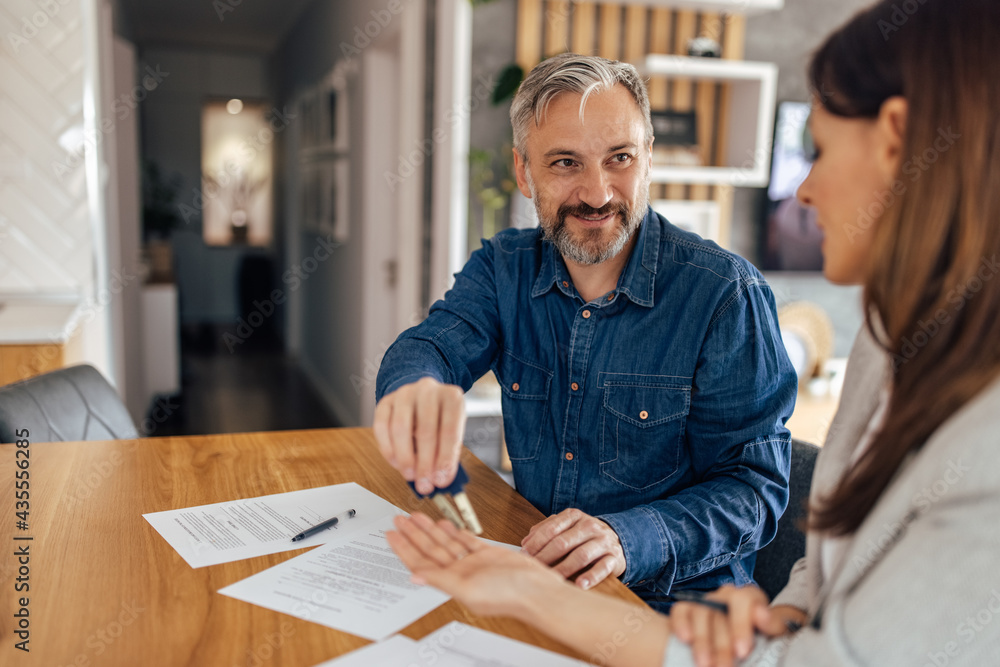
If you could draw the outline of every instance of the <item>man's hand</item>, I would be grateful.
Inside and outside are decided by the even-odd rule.
[[[381,453],[393,467],[400,471],[406,480],[415,482],[416,490],[425,495],[433,492],[435,487],[445,487],[452,482],[456,474],[466,420],[463,392],[459,386],[443,384],[429,377],[400,387],[382,398],[375,408],[373,428]]]
[[[522,541],[522,547],[526,553],[553,567],[558,572],[568,578],[578,574],[575,584],[586,590],[599,583],[609,576],[620,577],[627,567],[619,537],[609,525],[574,508],[570,508],[558,514],[549,517],[532,527],[528,534]]]
[[[728,614],[723,614],[706,606],[694,603],[680,602],[673,606],[670,613],[671,629],[682,642],[691,645],[694,659],[698,667],[731,667],[752,652],[756,632],[768,637],[777,637],[794,631],[808,621],[804,611],[788,605],[769,606],[767,595],[756,586],[737,587],[730,585],[725,585],[705,597],[728,605]]]

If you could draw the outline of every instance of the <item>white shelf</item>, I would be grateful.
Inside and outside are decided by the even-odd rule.
[[[731,93],[727,133],[728,141],[725,166],[715,167],[653,166],[651,181],[661,183],[726,184],[744,187],[762,187],[768,184],[774,120],[778,67],[771,63],[752,62],[655,54],[647,56],[637,67],[643,76],[660,76],[676,79],[723,82],[730,83]]]
[[[499,395],[493,396],[484,396],[467,393],[465,397],[466,416],[471,418],[482,417],[500,416],[502,412],[501,399]]]
[[[632,3],[656,7],[663,7],[673,9],[690,9],[704,11],[722,12],[733,14],[753,15],[783,9],[785,0],[637,0]]]

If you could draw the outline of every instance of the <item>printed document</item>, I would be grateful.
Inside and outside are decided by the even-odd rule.
[[[396,635],[387,640],[364,647],[339,658],[322,663],[316,667],[572,667],[585,667],[586,663],[573,659],[515,640],[458,622],[452,622],[419,641]]]
[[[383,639],[401,630],[448,600],[449,596],[428,586],[411,584],[409,572],[388,545],[384,532],[393,529],[392,514],[365,523],[363,529],[337,535],[325,545],[221,589],[222,594],[372,640]]]
[[[371,520],[404,513],[400,509],[356,483],[341,484],[181,509],[143,514],[145,518],[191,567],[196,568],[324,544],[334,537],[361,530]],[[291,541],[292,536],[350,509],[356,510],[356,517],[340,521],[337,525],[296,542]]]

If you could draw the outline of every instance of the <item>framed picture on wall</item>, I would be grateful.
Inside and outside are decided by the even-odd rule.
[[[322,134],[321,123],[320,97],[316,89],[311,89],[304,92],[299,98],[299,114],[298,127],[299,147],[300,151],[308,151],[320,147]]]
[[[319,91],[320,119],[319,129],[321,140],[321,147],[327,150],[338,152],[346,152],[349,148],[348,119],[348,99],[346,82],[341,76],[336,82],[324,85]]]

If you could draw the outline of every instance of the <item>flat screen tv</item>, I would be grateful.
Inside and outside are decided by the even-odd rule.
[[[802,206],[796,198],[796,191],[810,171],[812,147],[807,124],[810,108],[809,103],[783,102],[778,105],[772,160],[771,178],[766,197],[760,254],[762,269],[768,271],[820,271],[822,267],[821,243],[823,235],[816,224],[816,210]]]

